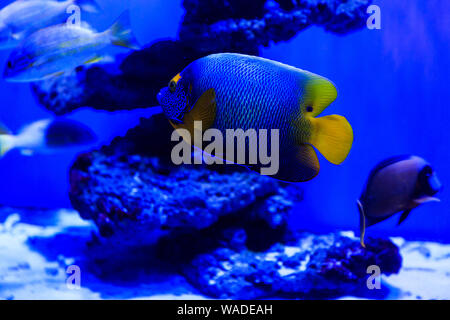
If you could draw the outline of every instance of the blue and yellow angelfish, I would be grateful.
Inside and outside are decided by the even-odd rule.
[[[280,145],[280,167],[278,173],[273,177],[282,180],[296,182],[310,180],[318,174],[320,165],[313,146],[320,151],[329,162],[339,164],[345,160],[351,148],[353,140],[353,132],[351,126],[343,116],[333,115],[315,118],[337,98],[336,87],[328,80],[315,74],[290,66],[263,58],[233,53],[221,53],[207,56],[194,61],[172,79],[167,87],[162,89],[157,98],[174,129],[184,128],[193,133],[193,121],[202,121],[202,129],[215,128],[224,133],[226,129],[268,129],[279,129]]]

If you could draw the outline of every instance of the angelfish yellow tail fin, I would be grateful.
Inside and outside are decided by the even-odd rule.
[[[331,115],[318,118],[310,118],[312,126],[310,142],[327,160],[334,164],[340,164],[346,159],[351,149],[353,141],[353,131],[351,126],[345,117],[337,115]]]
[[[365,217],[364,209],[362,204],[358,199],[357,202],[358,210],[360,214],[360,240],[361,246],[365,248],[366,247],[364,241],[366,225],[365,220],[366,220]]]

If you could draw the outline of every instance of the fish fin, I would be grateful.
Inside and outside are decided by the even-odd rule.
[[[21,155],[26,156],[33,156],[34,152],[33,150],[29,149],[23,149],[19,152],[21,152]]]
[[[351,126],[345,117],[337,115],[330,115],[318,118],[310,118],[311,124],[312,126],[310,142],[327,160],[334,164],[340,164],[346,159],[351,149],[353,141],[353,131]]]
[[[298,172],[296,178],[300,181],[308,181],[312,179],[317,176],[320,170],[320,164],[318,160],[317,155],[313,148],[309,145],[300,145],[297,149],[296,154],[296,158],[298,162],[302,164],[302,166],[306,168],[301,171],[303,172]]]
[[[188,114],[192,119],[194,121],[202,121],[202,126],[203,130],[210,128],[213,124],[215,120],[216,116],[216,98],[215,91],[212,87],[204,92],[196,102],[194,106]]]
[[[305,91],[302,103],[302,108],[312,107],[312,110],[309,114],[313,117],[315,117],[321,113],[336,99],[337,95],[337,91],[335,86],[332,82],[327,79],[312,73],[305,71],[302,72],[310,79],[306,83],[305,87]]]
[[[438,202],[442,201],[440,199],[435,197],[426,196],[421,198],[413,200],[414,207],[415,207],[428,202]]]
[[[304,182],[313,179],[320,172],[320,165],[314,148],[308,144],[301,144],[303,145],[294,146],[293,150],[283,151],[295,155],[291,157],[280,157],[279,171],[271,177],[284,181],[291,182]]]
[[[397,225],[398,226],[407,218],[410,213],[412,209],[408,209],[404,211],[403,212],[400,217],[398,222]]]
[[[96,56],[84,62],[84,64],[94,64],[98,62],[103,60],[103,57],[101,56]]]
[[[357,205],[360,216],[360,240],[361,246],[365,248],[366,247],[364,241],[366,226],[365,215],[363,206],[359,199],[358,201],[357,199]]]
[[[131,26],[129,11],[127,10],[121,14],[121,15],[113,25],[110,29],[112,40],[112,44],[118,46],[138,50],[140,47],[132,31]]]
[[[172,126],[176,129],[185,129],[190,133],[190,138],[184,135],[185,131],[184,130],[178,131],[185,141],[192,144],[192,140],[194,136],[194,121],[202,121],[202,131],[209,129],[213,124],[215,120],[216,114],[216,109],[215,90],[212,88],[205,91],[196,102],[194,106],[191,111],[185,114],[183,118],[183,123],[179,123],[179,124],[169,120]]]
[[[97,13],[101,11],[101,9],[99,5],[93,0],[74,0],[75,4],[81,7],[82,10],[91,13]]]
[[[14,145],[13,136],[9,134],[3,134],[1,135],[0,136],[0,157],[2,157],[9,151],[14,148]]]

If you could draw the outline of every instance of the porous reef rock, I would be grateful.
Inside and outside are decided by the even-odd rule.
[[[345,34],[361,28],[365,25],[367,18],[366,10],[373,0],[256,0],[252,1],[232,0],[183,0],[185,12],[179,31],[178,39],[159,41],[139,51],[133,52],[123,60],[114,63],[114,67],[119,63],[119,68],[112,68],[109,64],[81,67],[70,74],[49,79],[32,84],[32,89],[37,99],[44,107],[58,115],[68,113],[78,108],[87,106],[98,109],[112,111],[145,107],[152,107],[157,105],[156,95],[160,89],[166,85],[171,78],[186,67],[190,62],[209,54],[221,52],[234,52],[258,55],[260,46],[268,46],[272,43],[289,40],[299,32],[312,25],[322,26],[325,30],[339,34]]]
[[[163,115],[159,114],[149,119],[142,119],[140,125],[132,129],[123,137],[116,138],[109,146],[79,156],[70,170],[70,200],[83,218],[93,220],[104,237],[91,244],[89,268],[101,276],[117,278],[119,274],[139,274],[132,269],[158,264],[182,273],[200,292],[212,297],[250,299],[278,296],[295,298],[330,297],[342,294],[354,294],[355,290],[364,288],[368,265],[377,264],[385,275],[400,270],[401,260],[398,249],[390,240],[368,239],[366,250],[360,246],[358,239],[341,234],[315,235],[290,231],[288,225],[289,213],[294,203],[300,201],[303,195],[297,185],[287,184],[235,165],[208,166],[204,165],[174,165],[170,158],[172,129]]]
[[[245,232],[238,230],[235,238],[240,239],[244,242],[240,248],[229,246],[222,246],[208,252],[197,255],[187,264],[183,265],[182,272],[192,284],[202,292],[210,296],[223,299],[251,299],[280,297],[285,298],[329,298],[350,295],[367,297],[372,294],[371,290],[367,287],[368,267],[372,265],[378,266],[383,274],[388,275],[396,273],[400,270],[402,261],[398,247],[389,240],[369,238],[365,249],[361,247],[359,241],[351,235],[340,233],[317,235],[305,232],[290,235],[292,239],[284,239],[264,251],[249,250],[245,245]]]
[[[122,241],[129,235],[134,244],[137,236],[148,235],[149,240],[159,230],[164,233],[180,230],[196,230],[209,227],[222,216],[233,214],[241,214],[261,218],[274,228],[285,227],[287,215],[293,203],[283,183],[269,177],[260,175],[245,168],[235,165],[208,166],[204,165],[174,165],[170,157],[174,143],[170,143],[173,130],[164,115],[158,114],[148,119],[142,119],[141,124],[127,133],[125,137],[116,138],[110,146],[105,146],[101,150],[80,155],[70,169],[70,198],[73,205],[83,218],[94,220],[103,236],[111,236],[118,232]]]

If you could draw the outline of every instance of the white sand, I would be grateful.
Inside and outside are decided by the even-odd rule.
[[[50,215],[46,214],[41,217],[22,217],[10,209],[7,216],[0,216],[0,284],[0,299],[167,299],[206,299],[199,294],[181,277],[177,275],[163,277],[154,283],[132,283],[120,284],[101,281],[93,275],[82,271],[81,289],[70,289],[66,284],[66,266],[72,264],[80,254],[80,249],[90,238],[95,226],[79,218],[76,212],[69,210],[59,210]],[[399,237],[392,240],[400,247],[403,258],[403,266],[400,274],[383,277],[382,285],[386,292],[384,299],[450,299],[450,246],[431,242],[408,242]],[[53,253],[59,250],[54,247],[55,239],[58,246],[65,248],[64,252],[73,252],[73,256]],[[46,238],[50,248],[44,246]],[[355,299],[355,297],[342,297],[342,299]]]

